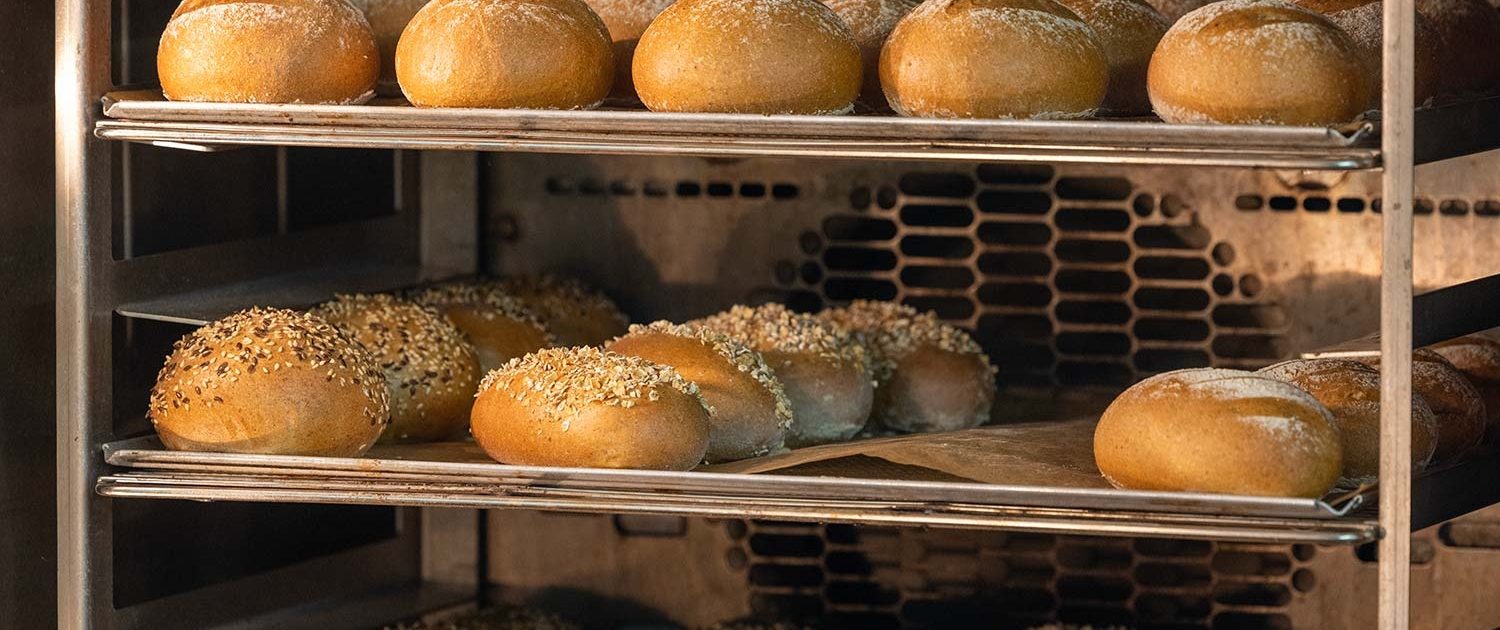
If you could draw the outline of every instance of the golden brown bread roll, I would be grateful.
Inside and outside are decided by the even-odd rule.
[[[546,349],[512,361],[487,376],[481,384],[471,417],[471,433],[484,451],[501,463],[520,465],[677,470],[689,470],[701,462],[708,446],[710,427],[708,412],[696,386],[670,367],[589,347]]]
[[[405,443],[447,440],[463,437],[481,373],[475,351],[451,323],[434,310],[387,295],[339,295],[333,300],[312,309],[311,313],[327,321],[367,350],[383,371],[388,387],[391,422],[380,438],[382,443]]]
[[[1109,66],[1093,30],[1071,11],[1052,0],[929,0],[906,15],[892,32],[881,54],[880,81],[890,106],[900,115],[946,118],[1066,118],[1090,115],[1103,100],[1109,79]]]
[[[863,60],[862,87],[859,100],[864,106],[876,110],[889,109],[881,87],[879,77],[879,60],[881,51],[887,38],[901,18],[920,4],[920,0],[820,0],[830,7],[850,28]]]
[[[709,410],[710,437],[705,459],[709,464],[765,455],[784,446],[785,433],[793,421],[792,409],[781,384],[759,353],[728,337],[708,330],[659,321],[646,326],[632,326],[628,334],[609,343],[606,349],[619,354],[639,357],[671,368],[696,385]]]
[[[1441,94],[1467,98],[1500,89],[1500,56],[1493,50],[1500,39],[1500,15],[1483,0],[1416,0],[1416,10],[1432,27],[1437,57],[1436,91]]]
[[[540,349],[556,345],[557,339],[537,316],[517,299],[497,290],[493,286],[470,282],[451,282],[417,290],[409,296],[415,302],[436,309],[458,328],[475,348],[482,370],[486,372],[496,369],[506,362]]]
[[[611,39],[603,23],[582,0],[432,0],[409,22],[396,48],[396,72],[402,91],[413,105],[429,107],[584,109],[598,105],[610,91],[614,73]]]
[[[1150,0],[1150,4],[1167,19],[1169,24],[1174,23],[1188,13],[1209,3],[1211,0]]]
[[[1294,0],[1298,5],[1323,15],[1346,32],[1351,37],[1370,74],[1369,83],[1372,87],[1368,109],[1381,108],[1382,64],[1382,39],[1383,5],[1381,0]],[[1438,47],[1430,21],[1418,12],[1414,20],[1415,68],[1414,104],[1421,105],[1436,95],[1439,66]]]
[[[1106,94],[1099,107],[1104,112],[1118,114],[1150,114],[1151,106],[1146,89],[1146,74],[1153,52],[1170,25],[1166,18],[1142,0],[1058,0],[1093,29],[1109,66],[1109,82]]]
[[[363,15],[344,0],[184,0],[173,14],[162,35],[157,52],[157,68],[164,95],[170,100],[246,103],[294,103],[349,104],[363,101],[371,97],[379,74],[379,57],[374,37]]]
[[[629,320],[608,297],[575,279],[548,275],[537,277],[514,277],[499,279],[487,285],[496,288],[503,294],[514,296],[526,308],[537,315],[556,337],[558,345],[600,345],[627,332]]]
[[[1330,411],[1338,429],[1343,451],[1343,476],[1351,481],[1360,482],[1372,481],[1378,476],[1380,443],[1380,372],[1360,362],[1340,359],[1297,359],[1264,368],[1257,373],[1293,384],[1307,391]],[[1439,439],[1434,415],[1420,395],[1413,395],[1411,418],[1411,458],[1414,469],[1425,466],[1431,459]]]
[[[874,388],[867,357],[846,331],[810,315],[794,313],[780,304],[767,304],[757,307],[735,306],[729,310],[688,324],[723,334],[759,352],[782,384],[792,409],[794,421],[786,437],[786,446],[793,448],[847,440],[864,427],[870,417]]]
[[[374,36],[379,53],[380,65],[380,74],[378,90],[382,95],[399,95],[400,91],[395,72],[395,49],[402,33],[413,16],[426,4],[428,0],[351,0],[352,4],[363,12]]]
[[[1491,440],[1500,435],[1500,343],[1480,336],[1466,336],[1430,346],[1431,350],[1440,355],[1468,378],[1484,400],[1487,424],[1486,434]]]
[[[1324,126],[1351,122],[1371,103],[1368,67],[1349,36],[1323,16],[1281,0],[1223,0],[1195,10],[1176,22],[1162,39],[1148,68],[1148,91],[1155,112],[1166,122],[1304,125]]]
[[[1191,491],[1268,496],[1321,497],[1337,482],[1343,465],[1339,435],[1330,412],[1306,391],[1282,381],[1244,371],[1205,368],[1167,372],[1141,381],[1118,396],[1105,411],[1094,433],[1095,460],[1101,472],[1115,487],[1143,490]]]
[[[1413,351],[1412,377],[1413,389],[1428,405],[1435,415],[1438,439],[1433,458],[1434,463],[1447,462],[1457,458],[1482,442],[1486,428],[1486,414],[1483,397],[1466,376],[1440,355],[1428,349],[1420,348]],[[1379,361],[1378,357],[1364,360],[1368,364],[1378,369]]]
[[[640,38],[633,61],[634,86],[643,103],[652,111],[766,114],[834,114],[849,112],[861,86],[860,54],[848,26],[828,8],[815,0],[680,0],[659,14]]]
[[[288,310],[253,308],[210,323],[176,341],[150,394],[149,417],[164,445],[175,450],[351,457],[364,453],[375,442],[390,419],[385,378],[373,358],[354,341],[317,316]]]
[[[613,56],[616,69],[611,96],[628,101],[638,101],[632,75],[634,52],[640,38],[655,17],[676,0],[585,0],[604,22],[613,41]]]
[[[848,330],[865,348],[871,363],[876,385],[872,418],[882,426],[904,432],[931,432],[960,430],[980,425],[987,421],[996,395],[995,372],[982,348],[964,331],[942,322],[932,312],[920,313],[911,307],[891,302],[856,300],[846,307],[824,310],[819,316]]]

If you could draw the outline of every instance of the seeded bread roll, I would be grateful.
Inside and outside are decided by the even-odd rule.
[[[1167,122],[1326,126],[1352,122],[1371,102],[1368,66],[1349,36],[1323,16],[1281,0],[1225,0],[1197,9],[1177,21],[1162,39],[1151,59],[1147,80],[1150,99],[1157,115]]]
[[[640,38],[655,17],[676,0],[585,0],[605,24],[613,41],[613,55],[616,71],[610,96],[631,102],[640,100],[635,90],[632,72],[634,53]]]
[[[911,307],[889,302],[857,300],[846,307],[824,310],[819,317],[845,328],[865,348],[871,363],[876,386],[872,419],[882,426],[904,432],[938,432],[971,428],[987,422],[996,395],[995,372],[982,348],[964,331],[942,322],[932,312],[920,313]]]
[[[627,332],[629,320],[609,298],[575,279],[544,275],[539,277],[514,277],[501,279],[490,285],[505,294],[513,296],[529,310],[537,315],[556,336],[558,345],[600,345]]]
[[[1342,466],[1340,439],[1330,411],[1304,390],[1282,381],[1248,372],[1222,369],[1190,369],[1164,373],[1141,381],[1118,396],[1104,412],[1094,435],[1094,454],[1099,469],[1110,483],[1119,488],[1315,498],[1323,495],[1337,482]]]
[[[207,324],[176,342],[150,393],[149,418],[165,446],[173,450],[343,457],[355,457],[365,452],[378,438],[390,419],[385,378],[375,360],[358,344],[319,317],[290,310],[254,308]]]
[[[387,443],[410,443],[453,439],[463,436],[476,389],[481,376],[476,352],[451,323],[434,310],[387,295],[338,295],[336,299],[314,308],[311,313],[327,321],[367,350],[383,370],[389,391],[391,422],[380,440]]]
[[[710,436],[706,462],[715,463],[765,455],[783,447],[786,432],[793,422],[792,409],[781,384],[759,353],[728,337],[708,330],[659,321],[646,326],[632,326],[628,334],[609,343],[606,350],[624,355],[638,357],[673,368],[686,379],[696,384],[709,410]]]
[[[793,448],[842,441],[851,438],[863,428],[870,417],[874,390],[867,357],[845,330],[809,315],[794,313],[780,304],[768,304],[756,307],[735,306],[728,311],[689,323],[727,336],[759,352],[782,384],[792,409],[794,421],[786,437],[786,446]]]
[[[458,328],[475,348],[482,371],[489,372],[510,360],[540,349],[556,345],[557,339],[539,318],[518,300],[491,287],[471,282],[453,282],[417,290],[410,297],[415,302],[436,309]]]
[[[351,0],[352,4],[363,12],[372,30],[380,56],[380,77],[377,91],[383,95],[401,95],[395,72],[395,50],[402,33],[413,16],[426,4],[428,0]]]
[[[1166,18],[1142,0],[1058,0],[1093,29],[1109,66],[1109,86],[1099,109],[1105,113],[1137,115],[1150,113],[1151,107],[1146,88],[1146,76],[1151,57],[1159,41],[1171,25]]]
[[[1487,424],[1486,435],[1491,441],[1500,435],[1500,343],[1480,336],[1467,336],[1430,346],[1431,350],[1440,355],[1466,376],[1479,392],[1484,402]]]
[[[1328,408],[1339,431],[1343,452],[1343,476],[1353,482],[1373,481],[1379,473],[1380,427],[1380,372],[1360,362],[1340,359],[1298,359],[1277,364],[1260,370],[1259,374],[1287,382],[1302,388]],[[1411,456],[1413,468],[1424,467],[1431,459],[1438,441],[1434,414],[1420,395],[1413,395],[1411,420]]]
[[[1369,73],[1369,83],[1372,87],[1367,109],[1379,109],[1383,81],[1382,48],[1383,3],[1379,0],[1294,0],[1299,6],[1320,13],[1346,32],[1353,41]],[[1440,59],[1438,54],[1440,49],[1430,20],[1418,12],[1414,20],[1415,76],[1415,104],[1420,105],[1431,99],[1436,93]]]
[[[1413,389],[1428,405],[1434,413],[1437,426],[1437,444],[1433,457],[1434,464],[1456,459],[1482,442],[1486,428],[1485,403],[1480,393],[1466,377],[1439,354],[1428,349],[1416,349],[1413,353],[1412,375]],[[1378,370],[1379,357],[1364,361]]]
[[[1432,26],[1438,59],[1437,64],[1436,91],[1441,94],[1462,97],[1471,97],[1500,89],[1500,57],[1493,48],[1500,39],[1500,14],[1483,0],[1416,0],[1416,11]]]
[[[900,115],[945,118],[1075,118],[1091,114],[1101,103],[1109,81],[1109,65],[1093,30],[1069,9],[1051,0],[928,0],[903,17],[889,37],[880,57],[880,81],[890,106]]]
[[[604,24],[582,0],[432,0],[418,12],[403,32],[396,51],[396,72],[402,91],[413,105],[424,107],[523,108],[536,109],[587,109],[598,105],[610,92],[614,71],[611,40]]]
[[[764,114],[833,114],[849,112],[861,86],[860,55],[848,26],[831,10],[816,0],[679,0],[653,21],[639,40],[633,63],[634,85],[643,103],[652,111]]]
[[[710,430],[709,413],[697,387],[670,367],[589,347],[546,349],[512,361],[487,376],[481,384],[471,417],[471,433],[484,451],[501,463],[520,465],[675,470],[688,470],[701,463],[708,446]]]
[[[821,0],[824,4],[831,8],[850,28],[863,60],[863,79],[859,102],[874,110],[889,109],[880,84],[879,73],[879,60],[881,51],[887,38],[901,18],[920,4],[920,0]]]
[[[363,15],[344,0],[184,0],[177,8],[163,31],[157,54],[157,68],[164,95],[168,100],[202,102],[352,104],[372,97],[379,73],[379,56],[373,34]]]

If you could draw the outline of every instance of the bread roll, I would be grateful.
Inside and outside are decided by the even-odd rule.
[[[381,367],[388,385],[391,421],[381,438],[381,442],[406,443],[455,439],[464,435],[475,391],[481,377],[478,360],[474,350],[455,327],[434,310],[387,295],[342,295],[315,308],[310,313],[322,318],[361,345]]]
[[[1162,39],[1150,62],[1147,83],[1152,107],[1163,120],[1172,123],[1215,123],[1305,125],[1323,126],[1349,123],[1365,110],[1372,99],[1368,65],[1349,36],[1323,16],[1281,0],[1223,0],[1195,10],[1176,22]]]
[[[846,331],[810,315],[794,313],[778,303],[754,307],[736,306],[727,311],[688,324],[723,334],[759,352],[781,382],[792,409],[794,421],[786,437],[787,446],[793,448],[848,440],[863,428],[870,417],[874,388],[867,357]]]
[[[319,317],[289,310],[256,308],[237,313],[201,327],[175,343],[151,391],[148,416],[165,446],[174,450],[342,457],[355,457],[365,452],[375,442],[390,419],[386,384],[381,369],[367,351]]]
[[[1478,445],[1483,439],[1486,427],[1485,404],[1479,392],[1465,376],[1440,355],[1428,349],[1419,348],[1413,351],[1412,380],[1414,392],[1426,402],[1434,414],[1437,430],[1437,443],[1432,463],[1452,461]],[[1379,370],[1379,357],[1361,360]]]
[[[1340,439],[1330,411],[1304,390],[1279,380],[1248,372],[1220,369],[1189,369],[1160,374],[1141,381],[1118,396],[1105,411],[1093,436],[1096,463],[1106,479],[1119,488],[1315,498],[1324,495],[1338,480],[1342,466]]]
[[[603,23],[582,0],[432,0],[415,15],[402,34],[396,50],[396,72],[402,91],[413,105],[425,107],[523,108],[540,109],[586,109],[598,105],[610,91],[614,72],[611,40]]]
[[[873,110],[889,109],[879,80],[879,61],[881,51],[887,38],[901,18],[920,4],[920,0],[821,0],[824,4],[830,7],[850,28],[863,60],[862,87],[859,99],[860,103]]]
[[[638,357],[673,368],[686,379],[696,384],[709,410],[710,433],[706,462],[715,463],[765,455],[782,448],[786,432],[793,422],[792,409],[781,384],[759,353],[724,335],[707,330],[658,321],[646,326],[632,326],[628,334],[609,343],[607,350],[624,355]]]
[[[163,31],[157,54],[157,68],[164,95],[168,100],[203,102],[352,104],[372,97],[380,70],[376,41],[363,15],[344,0],[184,0],[177,8]]]
[[[469,282],[453,282],[417,290],[409,296],[415,302],[436,309],[458,328],[475,348],[482,370],[486,372],[496,369],[509,360],[557,344],[557,339],[537,316],[518,300],[487,285]]]
[[[395,50],[402,33],[413,16],[426,4],[428,0],[351,0],[352,4],[363,12],[371,28],[378,48],[381,72],[377,91],[383,95],[399,95],[400,91],[395,72]]]
[[[1257,373],[1300,386],[1330,410],[1339,433],[1343,451],[1343,477],[1355,482],[1373,481],[1379,474],[1380,430],[1380,372],[1360,362],[1340,359],[1300,359],[1281,363],[1262,369]],[[1434,414],[1419,394],[1413,396],[1411,418],[1411,456],[1413,468],[1424,467],[1431,459],[1438,441]]]
[[[1437,58],[1436,91],[1441,94],[1460,97],[1471,97],[1500,89],[1500,57],[1495,50],[1496,42],[1500,40],[1500,15],[1483,0],[1416,0],[1416,11],[1431,25]]]
[[[1169,24],[1174,23],[1189,12],[1211,3],[1210,0],[1149,0],[1150,4],[1166,18]]]
[[[766,114],[832,114],[849,112],[861,86],[860,56],[851,31],[837,15],[816,0],[680,0],[657,16],[641,37],[633,61],[634,85],[643,103],[652,111]]]
[[[487,376],[481,384],[471,417],[471,433],[484,451],[500,463],[545,466],[688,470],[701,462],[708,446],[710,427],[708,412],[696,386],[671,368],[636,357],[628,357],[590,347],[543,350],[512,361]]]
[[[1369,72],[1370,102],[1365,106],[1369,109],[1381,108],[1382,64],[1382,40],[1383,6],[1381,0],[1293,0],[1299,6],[1320,13],[1342,29],[1351,37]],[[1415,61],[1415,104],[1420,105],[1428,101],[1436,94],[1439,50],[1431,24],[1423,15],[1416,14],[1414,23]]]
[[[1075,13],[1094,30],[1109,67],[1109,87],[1100,106],[1101,111],[1116,114],[1150,114],[1151,106],[1146,89],[1146,76],[1151,57],[1159,41],[1170,25],[1169,21],[1143,0],[1057,0]]]
[[[1491,440],[1500,435],[1500,343],[1480,336],[1467,336],[1430,346],[1431,350],[1439,354],[1467,377],[1483,398],[1486,415],[1486,434]]]
[[[1071,11],[1052,0],[928,0],[904,17],[887,40],[880,61],[880,80],[889,104],[900,115],[946,118],[1066,118],[1090,115],[1103,99],[1109,79],[1109,65],[1093,30]]]
[[[585,0],[603,21],[613,41],[613,56],[616,71],[610,96],[631,102],[639,101],[632,76],[634,52],[640,38],[655,17],[676,0]]]
[[[629,320],[608,297],[575,279],[544,275],[539,277],[515,277],[500,279],[492,285],[504,294],[514,296],[525,307],[539,317],[551,332],[555,334],[559,345],[600,345],[627,332]]]
[[[876,386],[872,419],[882,426],[904,432],[933,432],[958,430],[975,427],[987,421],[996,395],[995,372],[982,348],[964,331],[942,322],[932,312],[920,313],[910,307],[891,302],[856,300],[846,307],[825,310],[819,317],[846,328],[869,354]]]

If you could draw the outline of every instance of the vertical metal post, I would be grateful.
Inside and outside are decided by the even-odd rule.
[[[1414,0],[1385,0],[1383,7],[1383,91],[1381,104],[1383,119],[1382,148],[1383,159],[1382,190],[1381,364],[1382,369],[1379,516],[1384,535],[1378,547],[1378,626],[1383,630],[1401,630],[1409,627],[1411,498],[1410,422],[1411,408],[1413,194],[1414,26]]]

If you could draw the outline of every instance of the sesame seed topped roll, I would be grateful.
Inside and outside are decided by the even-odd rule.
[[[453,282],[420,289],[411,294],[411,299],[420,304],[434,308],[449,319],[475,348],[482,368],[486,372],[498,368],[507,361],[540,349],[556,345],[557,339],[539,318],[519,300],[489,286],[471,282]]]
[[[150,394],[149,418],[166,447],[176,450],[348,457],[361,455],[375,442],[390,420],[385,378],[378,364],[360,345],[318,316],[289,310],[252,308],[205,325],[176,342]]]
[[[537,315],[556,336],[559,346],[600,345],[627,332],[629,321],[625,314],[605,295],[575,279],[549,275],[536,277],[523,276],[500,279],[485,285],[517,299],[529,310]]]

